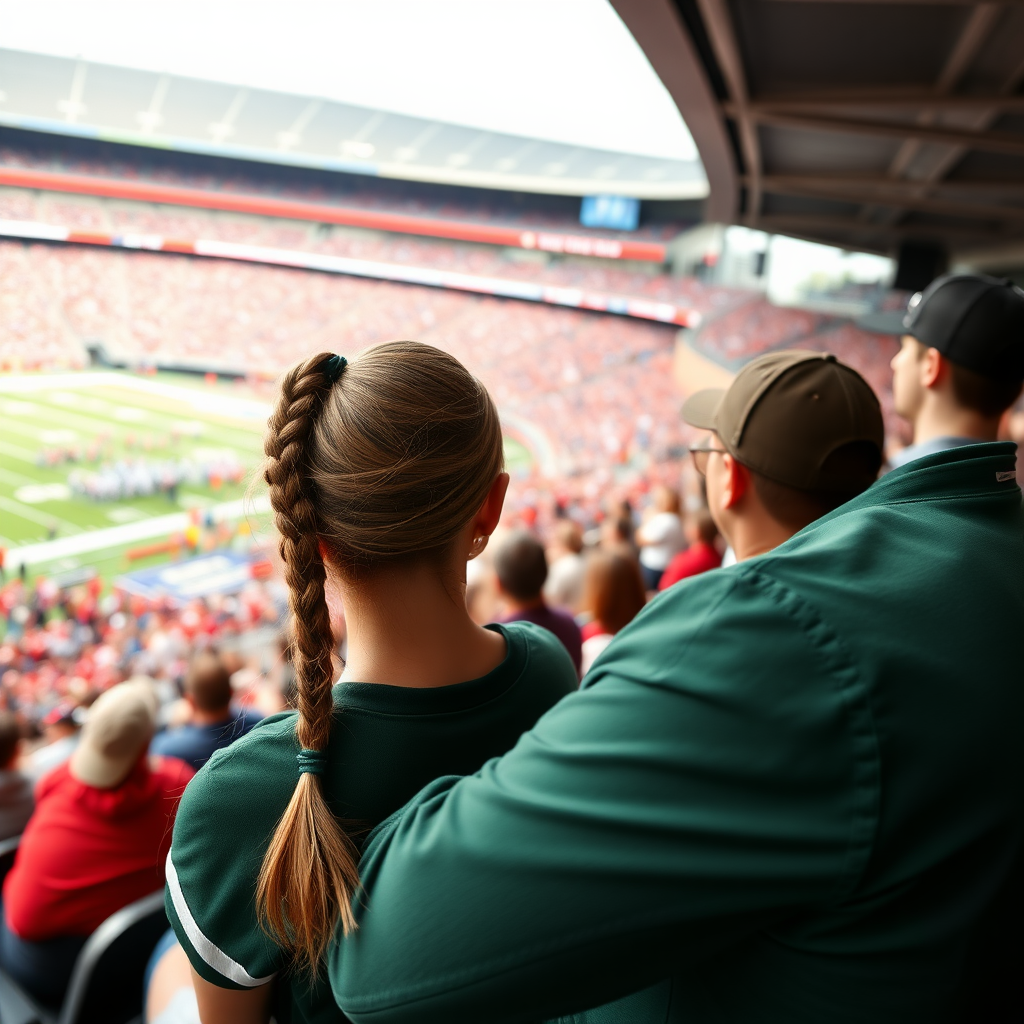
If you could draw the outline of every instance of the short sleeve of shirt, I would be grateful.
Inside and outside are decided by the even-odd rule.
[[[296,744],[293,715],[274,716],[242,740],[217,753],[192,781],[181,800],[166,868],[167,887],[165,900],[168,917],[180,942],[197,973],[215,985],[228,988],[249,988],[268,983],[285,964],[283,952],[262,930],[255,907],[256,881],[269,840],[297,782],[297,770],[281,770],[281,765],[295,764]]]

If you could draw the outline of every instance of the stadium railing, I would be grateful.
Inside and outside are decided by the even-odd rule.
[[[4,1024],[142,1024],[144,1003],[143,980],[146,964],[157,942],[168,926],[164,908],[164,890],[159,890],[119,910],[106,919],[89,938],[77,959],[64,1000],[59,1010],[45,1009],[7,975],[0,970],[0,1021]]]
[[[11,869],[22,838],[20,834],[0,842],[0,886]],[[0,1024],[4,1024],[1,1019]]]

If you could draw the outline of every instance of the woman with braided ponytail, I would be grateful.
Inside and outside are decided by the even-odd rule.
[[[526,622],[480,628],[470,618],[465,605],[465,562],[480,553],[498,522],[507,485],[498,415],[486,390],[449,354],[415,342],[395,342],[374,347],[352,361],[323,352],[287,372],[266,433],[266,472],[291,602],[299,710],[272,717],[211,759],[191,783],[180,805],[167,867],[167,914],[190,961],[203,1024],[279,1021],[344,1021],[319,970],[334,928],[352,929],[351,902],[357,896],[359,847],[368,832],[437,776],[470,773],[509,749],[543,712],[576,687],[576,671],[557,638]],[[335,683],[336,649],[328,595],[336,596],[345,609],[348,661]]]

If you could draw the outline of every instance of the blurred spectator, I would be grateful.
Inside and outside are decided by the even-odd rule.
[[[509,534],[497,545],[493,558],[499,594],[507,610],[502,622],[529,621],[553,633],[568,651],[578,674],[581,672],[581,637],[579,628],[570,614],[547,606],[543,594],[543,589],[548,573],[547,561],[543,545],[532,533],[521,530]]]
[[[582,673],[587,673],[597,657],[608,645],[616,634],[629,623],[644,606],[646,597],[643,579],[635,559],[623,552],[601,552],[593,553],[587,561],[582,603],[582,611],[592,617],[583,628]]]
[[[18,770],[16,766],[20,752],[21,738],[20,727],[16,716],[8,712],[0,712],[0,841],[21,834],[33,810],[34,804],[31,779]]]
[[[484,557],[473,560],[467,563],[466,603],[471,619],[480,626],[493,622],[498,611],[499,601],[495,576],[485,552]]]
[[[602,521],[599,530],[599,543],[602,550],[628,552],[633,555],[635,551],[633,544],[634,530],[631,518],[621,516],[610,516]]]
[[[685,578],[702,573],[720,566],[723,558],[715,546],[715,542],[719,535],[713,519],[708,509],[703,508],[687,517],[684,529],[688,547],[673,558],[663,574],[658,589],[663,590]]]
[[[548,574],[543,591],[544,597],[549,605],[574,613],[578,610],[581,598],[585,566],[581,553],[583,549],[583,536],[579,525],[571,519],[561,519],[555,524],[552,540],[547,550]]]
[[[677,491],[665,486],[655,488],[653,513],[642,526],[636,535],[640,550],[639,559],[645,585],[648,590],[656,590],[668,564],[684,545],[679,496]]]
[[[27,774],[37,780],[69,759],[78,745],[80,732],[80,722],[82,713],[74,703],[64,700],[51,709],[42,719],[43,744],[29,755],[25,762],[24,769]]]
[[[224,657],[209,649],[194,656],[184,683],[185,698],[190,712],[189,721],[176,727],[166,729],[155,736],[150,746],[151,753],[179,758],[197,770],[202,767],[215,751],[227,746],[236,739],[246,734],[263,717],[252,709],[232,708],[231,678]]]
[[[145,756],[154,729],[158,706],[151,680],[136,679],[105,692],[91,708],[80,741],[69,762],[47,775],[37,787],[37,809],[28,823],[13,867],[3,886],[3,919],[0,923],[0,965],[32,994],[51,1006],[61,1001],[76,958],[89,935],[113,912],[160,888],[178,800],[194,771],[180,760]]]

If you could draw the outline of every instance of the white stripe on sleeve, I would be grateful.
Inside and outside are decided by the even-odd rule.
[[[169,851],[166,863],[166,877],[173,905],[184,931],[196,951],[209,967],[236,984],[249,988],[261,986],[271,981],[275,974],[257,978],[250,975],[242,965],[238,963],[216,945],[202,932],[190,911],[183,894]]]

